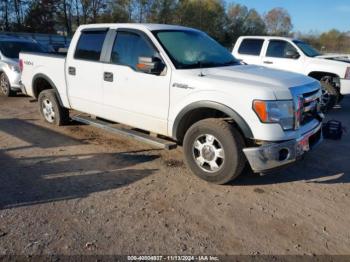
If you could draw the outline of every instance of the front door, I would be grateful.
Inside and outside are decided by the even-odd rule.
[[[161,134],[167,135],[167,123],[169,104],[169,94],[171,71],[169,67],[165,67],[161,74],[145,73],[138,69],[139,59],[142,57],[162,59],[158,51],[147,36],[143,33],[134,30],[130,31],[126,30],[117,30],[116,34],[108,63],[104,63],[104,82],[103,80],[105,110],[109,115],[109,119],[139,128]]]
[[[303,56],[301,56],[295,47],[290,43],[284,40],[270,40],[267,47],[266,52],[262,60],[263,61],[262,65],[267,67],[294,72],[301,73],[303,72],[303,64],[302,62]]]

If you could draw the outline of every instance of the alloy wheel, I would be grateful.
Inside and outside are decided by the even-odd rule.
[[[200,136],[195,139],[192,150],[195,161],[198,166],[204,171],[210,173],[217,172],[223,167],[225,159],[225,154],[224,149],[222,145],[218,139],[214,136],[210,134],[205,134]]]
[[[45,118],[49,123],[53,123],[55,120],[55,113],[54,108],[52,102],[48,99],[44,99],[42,103],[42,110]]]

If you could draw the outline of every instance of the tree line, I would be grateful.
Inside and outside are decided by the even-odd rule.
[[[120,23],[131,22],[176,24],[193,27],[203,30],[227,47],[231,47],[240,35],[268,35],[291,36],[293,27],[291,17],[285,9],[275,8],[264,14],[258,13],[255,9],[236,3],[227,4],[224,0],[2,0],[0,8],[0,28],[4,31],[32,32],[43,33],[60,33],[71,36],[80,24],[95,23]],[[349,46],[349,35],[339,32],[337,36],[342,44],[332,45],[332,37],[335,32],[320,36],[304,37],[318,48],[325,48],[329,51],[338,51],[340,47],[345,51]]]

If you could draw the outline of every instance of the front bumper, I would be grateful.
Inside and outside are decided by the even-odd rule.
[[[346,95],[350,95],[350,80],[348,79],[340,79],[340,88],[341,88],[340,90],[341,94]]]
[[[247,159],[253,171],[257,173],[261,172],[265,172],[272,169],[289,164],[297,160],[306,152],[318,145],[322,140],[322,122],[317,127],[301,136],[300,138],[283,142],[277,143],[271,143],[265,144],[259,147],[247,148],[243,149]]]

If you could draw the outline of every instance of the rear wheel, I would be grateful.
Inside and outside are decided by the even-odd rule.
[[[10,82],[9,81],[5,73],[1,73],[0,76],[0,90],[3,95],[8,97],[16,95],[15,94],[15,92],[11,90]]]
[[[322,88],[321,111],[322,110],[323,112],[327,112],[333,108],[336,104],[339,99],[340,95],[338,91],[334,85],[332,83],[332,77],[328,76],[325,76],[320,80]]]
[[[186,132],[183,145],[186,163],[193,173],[199,177],[209,182],[219,184],[224,184],[232,180],[241,174],[245,165],[246,161],[243,153],[244,141],[242,136],[234,126],[226,121],[221,119],[205,119],[196,123]]]
[[[65,108],[62,107],[58,101],[57,96],[55,90],[51,89],[47,90],[45,90],[40,93],[38,99],[39,103],[39,107],[40,113],[46,122],[53,124],[58,126],[66,124],[69,122],[69,110]]]

